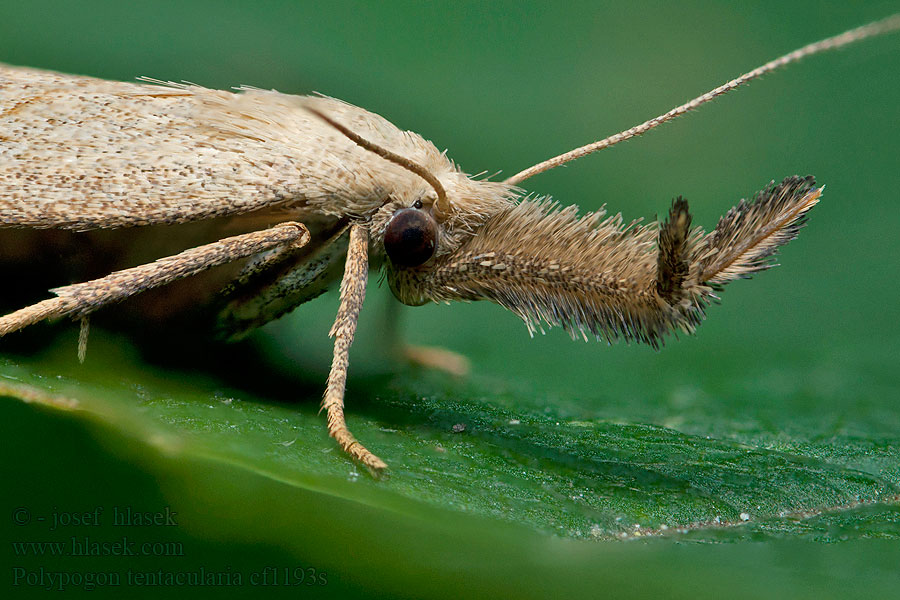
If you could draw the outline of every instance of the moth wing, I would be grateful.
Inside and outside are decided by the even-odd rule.
[[[363,213],[380,205],[389,189],[415,176],[357,146],[302,108],[304,102],[318,103],[318,107],[378,141],[411,154],[438,153],[429,142],[397,129],[382,117],[329,98],[305,98],[250,88],[239,94],[180,84],[155,85],[117,82],[0,65],[0,227],[61,228],[79,230],[181,223],[244,213],[280,205],[337,217]]]

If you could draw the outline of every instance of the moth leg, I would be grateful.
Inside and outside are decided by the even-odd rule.
[[[287,244],[301,246],[306,244],[310,238],[308,230],[301,223],[287,222],[271,228],[234,236],[201,246],[139,266],[118,271],[102,278],[50,290],[58,296],[42,301],[9,314],[0,318],[0,337],[44,319],[66,316],[83,320],[91,313],[108,304],[123,300],[138,293],[168,284],[179,279],[200,273],[208,269]],[[86,326],[79,337],[86,343]]]
[[[437,346],[425,346],[408,344],[404,343],[401,349],[403,356],[407,361],[425,368],[440,370],[457,377],[465,377],[469,373],[471,365],[469,360],[465,355]]]
[[[421,367],[443,371],[453,376],[462,377],[466,376],[470,370],[470,360],[465,356],[442,347],[414,345],[404,341],[400,333],[401,307],[401,302],[389,299],[386,306],[384,320],[384,329],[392,355],[398,360],[405,361]]]
[[[362,225],[352,225],[350,231],[349,243],[344,273],[340,288],[340,306],[333,326],[329,335],[334,338],[334,348],[333,359],[321,408],[327,412],[327,423],[329,435],[336,440],[344,452],[367,467],[373,474],[377,475],[387,468],[387,464],[364,447],[353,435],[346,426],[344,415],[344,398],[349,358],[349,350],[355,334],[359,313],[365,297],[368,272],[368,232]]]

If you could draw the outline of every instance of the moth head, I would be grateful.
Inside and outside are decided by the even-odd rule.
[[[404,136],[417,140],[426,151],[419,153],[429,157],[428,167],[364,138],[312,105],[307,103],[306,108],[359,146],[418,176],[403,179],[394,189],[385,189],[385,201],[364,216],[368,223],[371,246],[376,258],[382,256],[388,280],[397,298],[408,304],[419,305],[432,299],[421,290],[410,290],[398,282],[424,278],[436,266],[458,251],[493,216],[513,205],[519,197],[519,189],[510,184],[469,177],[429,142],[407,132]]]
[[[426,280],[429,274],[456,254],[493,216],[514,204],[518,196],[516,189],[501,183],[470,178],[458,171],[444,173],[441,179],[446,192],[447,203],[442,205],[433,190],[423,191],[418,197],[391,201],[372,217],[370,228],[373,253],[382,256],[385,275],[395,296],[405,304],[420,305],[433,299],[422,289],[410,289],[405,282]]]

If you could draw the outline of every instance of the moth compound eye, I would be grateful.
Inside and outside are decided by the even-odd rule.
[[[386,228],[384,239],[384,245],[386,252],[392,263],[399,266],[412,267],[421,265],[433,256],[436,250],[437,226],[433,218],[425,212],[412,208],[407,208],[396,211],[390,220]]]

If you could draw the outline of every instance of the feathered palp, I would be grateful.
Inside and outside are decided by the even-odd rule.
[[[657,347],[671,331],[692,332],[703,319],[706,306],[716,298],[712,293],[731,281],[770,267],[776,249],[794,238],[821,194],[812,177],[795,177],[768,186],[749,202],[744,200],[722,217],[714,230],[707,234],[692,225],[687,202],[681,198],[674,200],[666,222],[643,225],[637,222],[624,223],[620,214],[607,218],[603,210],[578,217],[576,206],[563,208],[545,199],[527,199],[496,214],[457,251],[423,268],[391,272],[392,288],[401,300],[413,304],[429,300],[437,301],[490,299],[521,316],[531,332],[542,329],[543,324],[562,327],[573,336],[644,342]]]

